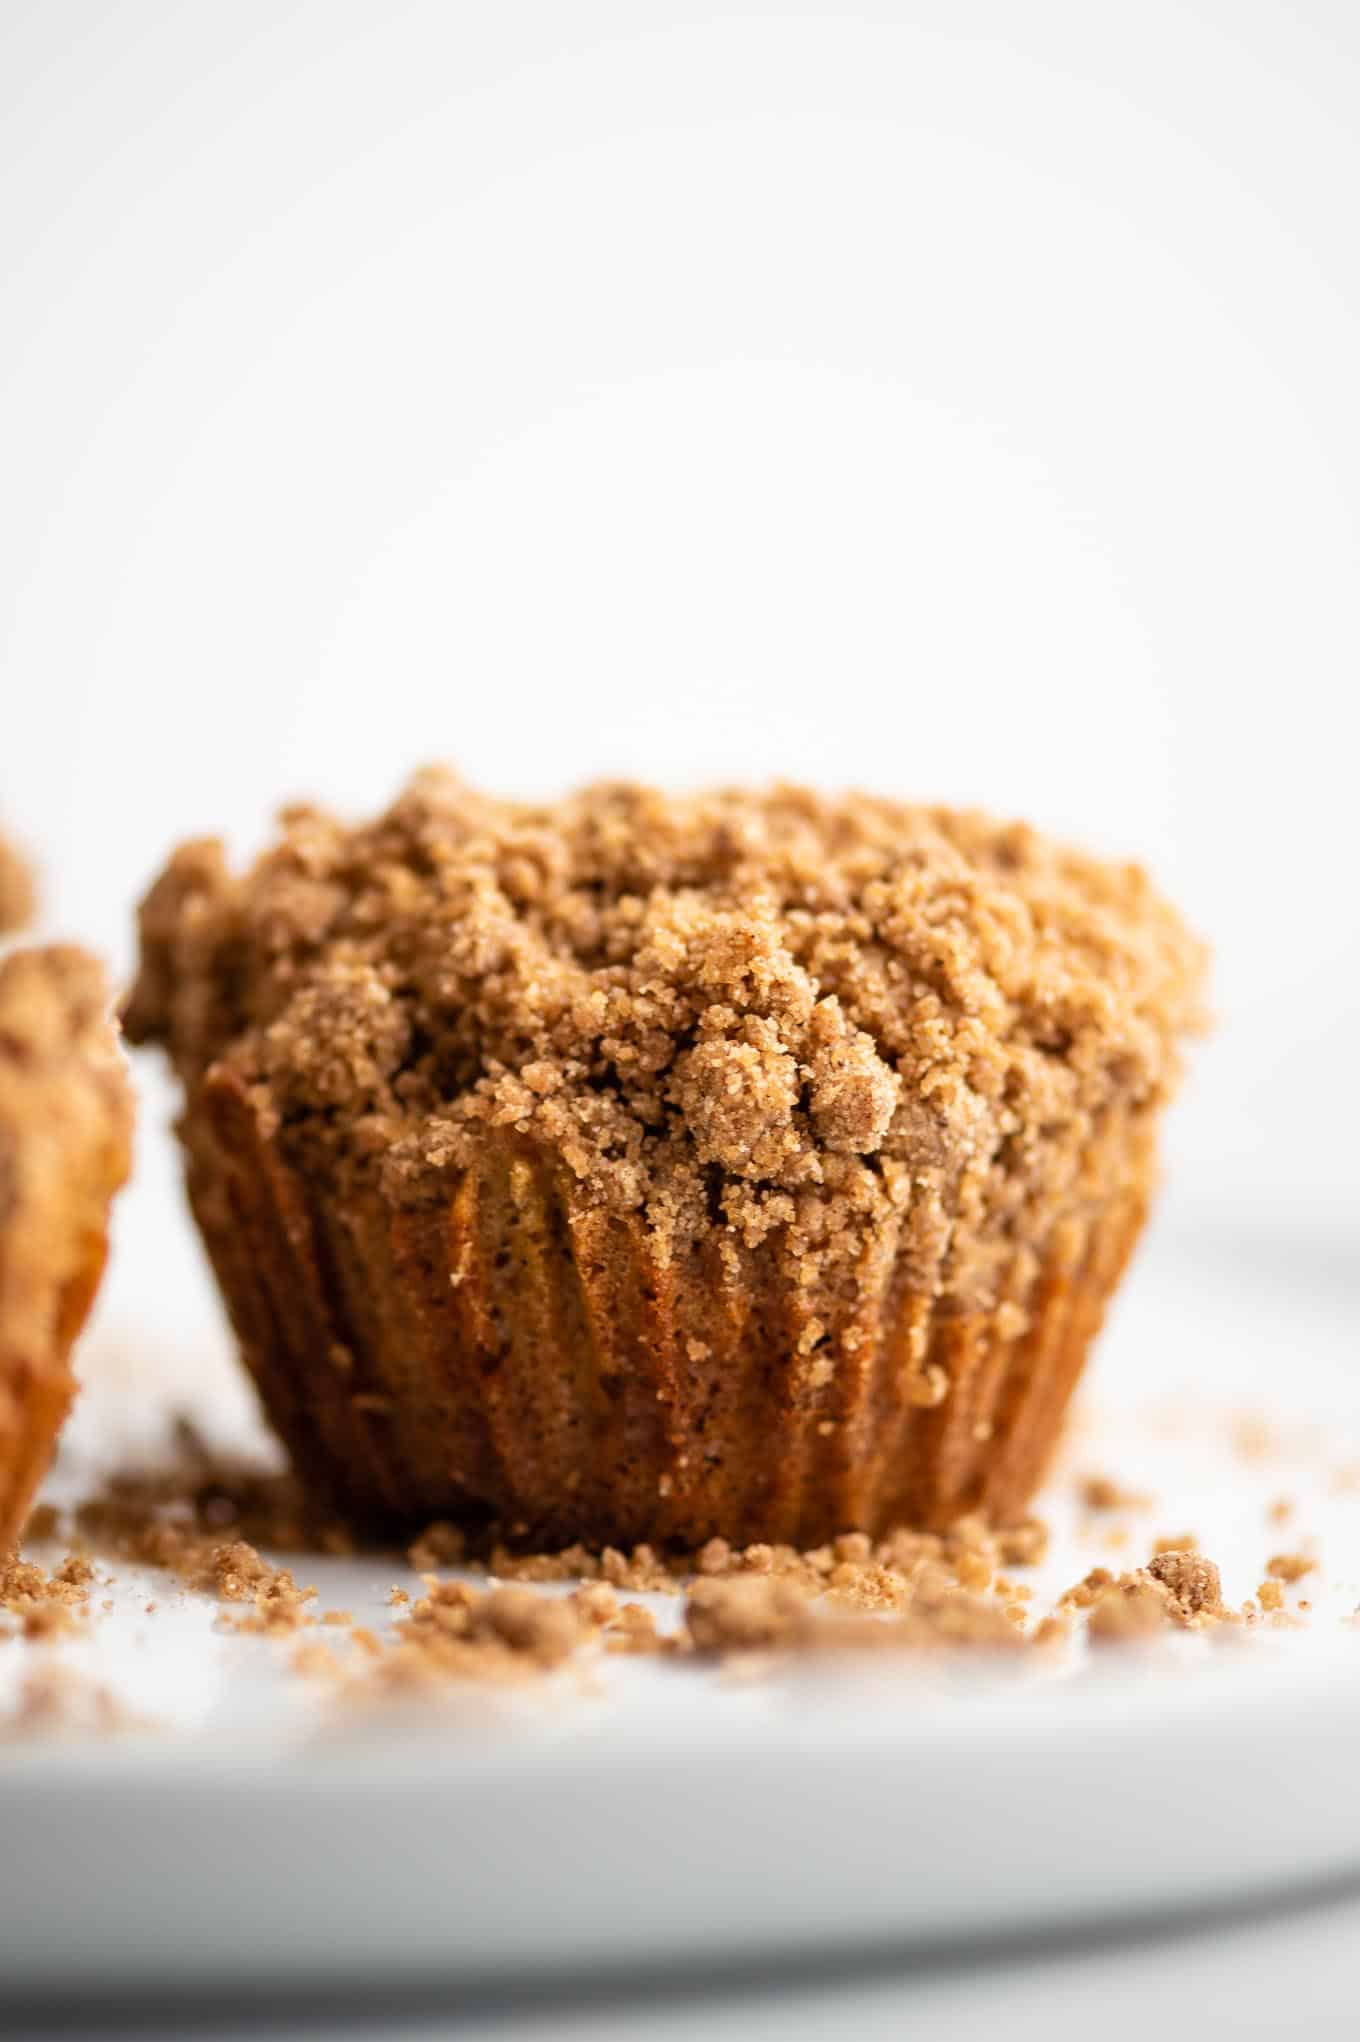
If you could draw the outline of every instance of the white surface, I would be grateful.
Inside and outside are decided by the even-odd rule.
[[[852,8],[643,0],[449,7],[440,0],[253,0],[190,9],[162,0],[11,1],[0,12],[0,803],[47,861],[54,922],[129,958],[129,906],[177,836],[221,827],[241,845],[295,792],[370,808],[420,759],[450,754],[487,785],[537,791],[613,769],[675,781],[785,773],[994,805],[1146,859],[1217,945],[1221,1029],[1173,1130],[1183,1190],[1205,1204],[1359,1204],[1360,1093],[1338,1083],[1360,1019],[1360,930],[1349,885],[1360,634],[1360,236],[1360,11],[1340,0],[1155,0],[1131,9],[1066,0],[869,0]]]
[[[1297,1669],[1148,1682],[1128,1672],[1086,1692],[928,1701],[899,1680],[891,1702],[849,1685],[739,1728],[713,1719],[701,1697],[553,1739],[476,1747],[411,1731],[368,1752],[340,1746],[277,1769],[251,1753],[102,1755],[5,1769],[4,1958],[8,1989],[228,1988],[248,1950],[252,1986],[520,1985],[556,1971],[596,1977],[648,1965],[677,1974],[781,1956],[840,1958],[935,1941],[1136,1920],[1208,1903],[1276,1894],[1298,1880],[1360,1870],[1360,1794],[1349,1766],[1360,1683],[1354,1664],[1324,1679]],[[1274,1809],[1259,1806],[1281,1749],[1290,1755]]]
[[[934,2042],[1082,2042],[1095,2034],[1111,2042],[1146,2042],[1147,2037],[1353,2038],[1360,2002],[1354,1969],[1360,1901],[1352,1893],[1219,1922],[1190,1919],[1114,1943],[1091,1939],[1016,1952],[913,1953],[895,1964],[855,1963],[821,1975],[779,1967],[734,1981],[636,1981],[621,1988],[561,1990],[480,2000],[453,1992],[381,1996],[375,2003],[344,1997],[247,2012],[240,2004],[177,2005],[169,2017],[150,2003],[104,2000],[82,2019],[68,2008],[54,2030],[32,2009],[14,2034],[59,2033],[65,2042],[142,2042],[160,2034],[206,2042],[471,2042],[823,2042],[892,2042],[920,2035]]]
[[[1254,1633],[1231,1645],[1183,1637],[1155,1654],[961,1667],[816,1665],[748,1681],[656,1663],[611,1660],[510,1698],[457,1689],[436,1713],[355,1716],[289,1668],[290,1647],[213,1630],[214,1606],[161,1577],[113,1566],[113,1611],[78,1642],[49,1649],[161,1723],[149,1737],[0,1748],[6,1851],[0,1857],[0,1951],[8,1990],[231,1985],[247,1948],[253,1984],[433,1980],[449,1987],[650,1963],[681,1970],[796,1951],[807,1957],[1111,1921],[1267,1893],[1360,1867],[1360,1793],[1351,1759],[1360,1689],[1360,1640],[1347,1620],[1360,1600],[1360,1436],[1351,1377],[1357,1321],[1355,1271],[1237,1251],[1228,1260],[1170,1241],[1151,1256],[1123,1303],[1102,1368],[1151,1408],[1089,1416],[1042,1506],[1056,1528],[1055,1552],[1035,1578],[1036,1604],[1095,1564],[1137,1564],[1158,1532],[1191,1530],[1221,1563],[1230,1600],[1250,1594],[1278,1549],[1316,1549],[1323,1565],[1298,1589],[1314,1606],[1304,1629]],[[117,1458],[120,1412],[132,1437],[184,1398],[185,1333],[169,1386],[151,1347],[138,1375],[129,1346],[91,1353],[92,1380],[54,1488],[81,1488],[86,1453]],[[399,1559],[298,1562],[326,1606],[382,1626],[389,1583],[415,1581]],[[1086,1466],[1152,1493],[1120,1553],[1073,1501],[1073,1470]],[[1279,1375],[1288,1356],[1290,1420],[1259,1459],[1234,1447],[1233,1413],[1261,1402],[1224,1391]],[[205,1374],[195,1414],[226,1443],[246,1422],[234,1379]],[[17,1680],[36,1655],[11,1643],[0,1680]],[[1286,1528],[1267,1514],[1282,1493],[1295,1503]]]

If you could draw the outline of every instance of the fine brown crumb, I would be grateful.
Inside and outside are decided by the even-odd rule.
[[[251,1604],[251,1614],[222,1616],[221,1623],[239,1632],[274,1635],[290,1632],[316,1621],[308,1606],[318,1593],[314,1587],[299,1589],[290,1570],[272,1567],[250,1544],[240,1540],[215,1548],[206,1568],[190,1578],[190,1585],[217,1595],[222,1602]]]
[[[152,1728],[146,1719],[129,1711],[104,1684],[90,1681],[65,1664],[53,1662],[33,1668],[24,1674],[15,1702],[0,1714],[0,1741],[67,1735],[92,1735],[102,1737]]]
[[[1266,1578],[1259,1585],[1257,1591],[1257,1600],[1262,1610],[1267,1612],[1282,1609],[1284,1602],[1283,1588],[1278,1580]]]
[[[26,929],[36,910],[36,889],[31,865],[11,839],[0,833],[0,937]]]
[[[1014,1649],[1021,1641],[1014,1624],[1001,1608],[956,1588],[919,1587],[895,1617],[821,1615],[806,1592],[787,1579],[778,1576],[695,1580],[685,1605],[685,1625],[697,1651],[708,1655],[741,1652],[854,1650],[891,1648],[968,1647]]]
[[[372,1665],[361,1685],[399,1691],[463,1680],[506,1686],[558,1670],[582,1645],[599,1634],[599,1620],[572,1597],[541,1596],[528,1586],[511,1584],[480,1591],[466,1582],[427,1575],[424,1584],[426,1592],[396,1626],[394,1643],[373,1640]]]
[[[1092,1475],[1084,1478],[1079,1485],[1079,1498],[1086,1509],[1095,1512],[1142,1509],[1149,1506],[1151,1499],[1144,1494],[1127,1488],[1108,1476]]]
[[[21,1634],[30,1639],[46,1638],[76,1631],[79,1619],[89,1615],[89,1587],[93,1579],[93,1570],[83,1555],[69,1554],[51,1574],[37,1564],[15,1557],[0,1556],[0,1616],[14,1619]],[[0,1637],[14,1634],[0,1625]]]
[[[740,1547],[715,1537],[696,1550],[662,1554],[646,1543],[625,1552],[607,1546],[599,1552],[580,1544],[544,1553],[511,1550],[494,1538],[476,1549],[460,1538],[453,1550],[464,1567],[485,1571],[495,1579],[537,1583],[598,1580],[631,1592],[676,1593],[690,1576],[763,1575],[790,1580],[805,1590],[866,1610],[900,1608],[908,1583],[927,1563],[942,1569],[950,1584],[978,1593],[994,1583],[998,1594],[1013,1592],[998,1572],[1003,1565],[1037,1565],[1047,1549],[1049,1529],[1035,1517],[1013,1526],[992,1530],[980,1517],[964,1517],[944,1534],[900,1529],[876,1541],[863,1532],[843,1533],[823,1545],[803,1550],[787,1544],[759,1542]],[[428,1532],[410,1549],[423,1557],[435,1547]]]
[[[323,1678],[332,1680],[340,1677],[343,1671],[342,1663],[332,1649],[316,1640],[309,1640],[295,1648],[290,1657],[289,1663],[293,1671],[309,1679]]]
[[[235,1542],[290,1553],[344,1555],[353,1551],[353,1535],[329,1515],[312,1507],[295,1475],[266,1472],[245,1463],[215,1456],[186,1424],[180,1424],[177,1461],[162,1468],[113,1475],[77,1507],[74,1520],[80,1534],[96,1552],[135,1564],[164,1569],[201,1587],[214,1570],[217,1552]]]
[[[1249,1463],[1259,1463],[1277,1457],[1281,1450],[1281,1439],[1278,1427],[1261,1413],[1245,1412],[1238,1415],[1232,1422],[1231,1439],[1234,1451],[1238,1458]]]
[[[1084,1578],[1064,1592],[1059,1601],[1059,1608],[1088,1609],[1115,1583],[1115,1576],[1106,1567],[1098,1566],[1089,1571]]]
[[[1088,1610],[1088,1633],[1095,1642],[1110,1643],[1144,1637],[1169,1625],[1194,1629],[1238,1622],[1237,1614],[1228,1610],[1222,1600],[1219,1571],[1214,1563],[1195,1550],[1172,1550],[1155,1554],[1148,1566],[1115,1577],[1104,1567],[1095,1568],[1064,1594],[1058,1607]]]
[[[407,1556],[412,1567],[419,1573],[434,1571],[442,1566],[457,1565],[463,1562],[467,1549],[466,1533],[446,1521],[437,1521],[429,1524],[408,1549]]]
[[[606,1648],[609,1652],[637,1655],[655,1654],[673,1643],[659,1634],[653,1614],[639,1603],[628,1603],[621,1606],[616,1616],[608,1622]]]
[[[692,1586],[685,1607],[685,1624],[697,1650],[704,1652],[758,1650],[809,1644],[816,1619],[807,1596],[786,1579],[752,1578],[701,1579]]]
[[[414,1548],[457,1552],[466,1567],[491,1567],[491,1586],[425,1573],[424,1594],[413,1603],[400,1586],[389,1590],[389,1604],[403,1615],[388,1642],[372,1641],[373,1667],[361,1685],[400,1690],[457,1681],[507,1685],[555,1671],[584,1650],[602,1648],[608,1655],[683,1656],[692,1650],[709,1657],[864,1649],[990,1646],[1013,1650],[1023,1642],[1029,1592],[998,1571],[1002,1550],[1024,1565],[1043,1551],[1048,1531],[1037,1519],[996,1534],[974,1516],[942,1534],[900,1531],[881,1541],[853,1531],[809,1551],[758,1542],[740,1549],[716,1538],[697,1551],[663,1558],[650,1547],[594,1553],[580,1546],[539,1554],[510,1551],[494,1540],[473,1555],[462,1538],[423,1537]],[[680,1632],[661,1632],[651,1611],[636,1603],[619,1603],[619,1588],[677,1591],[689,1583]],[[535,1593],[535,1587],[575,1580],[579,1585],[562,1598]],[[1042,1626],[1036,1642],[1048,1646],[1062,1627]]]
[[[1142,1639],[1162,1629],[1172,1620],[1171,1599],[1165,1588],[1147,1574],[1127,1574],[1104,1589],[1091,1607],[1087,1627],[1089,1637],[1094,1644],[1122,1643]]]
[[[1278,1526],[1288,1522],[1294,1513],[1295,1507],[1293,1499],[1282,1496],[1273,1500],[1268,1507],[1266,1515],[1269,1522]]]
[[[1153,1548],[1154,1555],[1158,1555],[1197,1550],[1198,1541],[1194,1534],[1189,1532],[1183,1532],[1176,1534],[1163,1534],[1155,1540]]]
[[[1294,1583],[1316,1569],[1318,1563],[1315,1558],[1301,1552],[1282,1552],[1274,1555],[1267,1561],[1266,1570],[1268,1575],[1287,1583]]]
[[[1036,1517],[1031,1517],[1012,1527],[999,1529],[995,1534],[998,1560],[1005,1566],[1035,1566],[1042,1563],[1049,1549],[1050,1537],[1048,1526]]]

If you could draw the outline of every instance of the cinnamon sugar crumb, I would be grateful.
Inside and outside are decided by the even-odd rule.
[[[1267,1561],[1266,1570],[1268,1575],[1287,1583],[1295,1583],[1317,1568],[1318,1563],[1315,1558],[1301,1552],[1285,1552],[1275,1554]]]
[[[397,1625],[395,1642],[377,1649],[368,1680],[388,1689],[420,1688],[459,1679],[509,1685],[559,1669],[598,1628],[597,1622],[569,1597],[544,1597],[525,1585],[509,1584],[481,1591],[462,1581],[446,1581],[432,1575],[425,1577],[425,1593]]]
[[[1144,1494],[1125,1487],[1109,1476],[1092,1475],[1084,1478],[1079,1484],[1078,1497],[1086,1509],[1094,1512],[1145,1509],[1153,1500]]]
[[[1193,1615],[1218,1615],[1223,1609],[1220,1574],[1217,1565],[1196,1550],[1170,1550],[1157,1553],[1149,1563],[1148,1571],[1153,1578],[1166,1586],[1181,1611]]]
[[[1128,1574],[1105,1588],[1091,1607],[1087,1626],[1088,1636],[1094,1644],[1122,1643],[1143,1638],[1162,1629],[1171,1619],[1171,1600],[1166,1590],[1145,1574]]]
[[[316,1510],[295,1475],[266,1472],[244,1462],[215,1455],[183,1421],[177,1433],[178,1459],[165,1467],[115,1474],[79,1505],[75,1513],[76,1529],[97,1553],[172,1572],[187,1581],[212,1572],[216,1550],[237,1541],[291,1553],[346,1555],[354,1550],[352,1533],[327,1513]]]
[[[338,1679],[343,1670],[340,1660],[331,1648],[315,1640],[311,1640],[295,1648],[289,1662],[293,1671],[307,1678]]]
[[[1064,1592],[1059,1600],[1059,1608],[1088,1609],[1109,1589],[1114,1586],[1115,1578],[1108,1568],[1098,1566],[1091,1569],[1084,1578]]]
[[[1059,1607],[1088,1610],[1088,1633],[1095,1642],[1106,1643],[1144,1637],[1168,1625],[1194,1629],[1236,1622],[1238,1617],[1223,1604],[1218,1566],[1196,1550],[1172,1550],[1156,1554],[1147,1567],[1113,1577],[1106,1568],[1095,1568],[1061,1598]]]
[[[995,1533],[998,1560],[1008,1566],[1036,1566],[1042,1563],[1049,1549],[1050,1535],[1047,1525],[1037,1518],[1031,1517],[1014,1526],[1000,1529]]]
[[[18,1630],[28,1639],[44,1639],[75,1632],[79,1619],[89,1615],[89,1587],[93,1579],[93,1570],[83,1555],[69,1554],[51,1574],[36,1563],[0,1554],[0,1614],[16,1620]],[[0,1626],[0,1637],[14,1635],[13,1631]]]
[[[467,1548],[466,1534],[454,1525],[443,1520],[430,1523],[408,1549],[408,1560],[417,1573],[430,1572],[442,1566],[457,1565],[463,1561]]]
[[[59,1663],[48,1663],[25,1673],[13,1706],[0,1714],[0,1742],[65,1734],[108,1736],[151,1728],[145,1719],[126,1709],[110,1689]]]
[[[657,1653],[665,1642],[659,1635],[653,1614],[639,1603],[629,1603],[622,1606],[607,1626],[606,1649],[611,1652],[637,1655]]]
[[[290,1570],[272,1567],[249,1543],[239,1540],[213,1548],[206,1565],[190,1576],[190,1586],[213,1593],[224,1603],[251,1603],[251,1614],[224,1615],[218,1620],[223,1626],[244,1633],[271,1635],[292,1631],[315,1620],[306,1606],[317,1597],[315,1588],[299,1589]]]

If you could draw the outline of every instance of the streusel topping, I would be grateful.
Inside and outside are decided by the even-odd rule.
[[[488,798],[445,769],[428,769],[374,822],[353,828],[311,805],[284,811],[280,840],[240,877],[210,838],[180,848],[142,906],[142,966],[125,1018],[132,1039],[164,1043],[190,1088],[219,1059],[234,1065],[291,1153],[378,1176],[393,1201],[437,1199],[493,1130],[554,1152],[583,1200],[641,1213],[661,1239],[724,1223],[752,1244],[782,1225],[816,1243],[858,1234],[889,1204],[932,1202],[958,1244],[956,1280],[977,1234],[1025,1236],[1059,1201],[1080,1202],[1082,1160],[1106,1115],[1156,1108],[1177,1079],[1179,1039],[1198,1024],[1205,952],[1137,866],[1097,861],[1017,823],[857,795],[829,799],[795,787],[674,796],[627,784],[593,785],[550,807]],[[967,1279],[986,1289],[985,1256]]]

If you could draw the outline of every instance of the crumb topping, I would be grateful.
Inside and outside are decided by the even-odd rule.
[[[446,1179],[493,1133],[551,1148],[585,1202],[641,1213],[663,1239],[723,1220],[752,1244],[783,1225],[815,1244],[862,1232],[873,1216],[924,1189],[956,1223],[955,1288],[986,1287],[989,1245],[1049,1218],[1043,1204],[1070,1189],[1093,1128],[1111,1107],[1154,1107],[1175,1083],[1179,1038],[1198,1023],[1203,951],[1136,867],[1102,863],[1051,843],[1023,825],[857,796],[831,800],[794,788],[672,797],[632,785],[597,785],[550,807],[492,800],[438,768],[422,773],[376,822],[351,829],[314,806],[285,811],[280,839],[243,877],[231,874],[216,840],[180,849],[143,903],[141,968],[125,1019],[131,1038],[164,1044],[190,1088],[217,1062],[232,1066],[292,1155],[376,1178],[394,1202],[446,1197]]]
[[[1267,1563],[1266,1571],[1269,1576],[1286,1583],[1295,1583],[1316,1568],[1318,1562],[1307,1554],[1297,1552],[1282,1552],[1271,1556]]]

